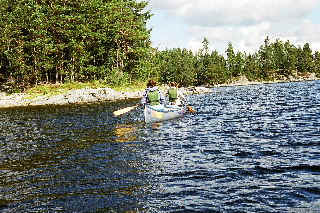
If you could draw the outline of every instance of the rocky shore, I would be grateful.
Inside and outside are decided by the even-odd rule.
[[[118,101],[127,99],[140,98],[142,97],[144,90],[137,91],[133,92],[122,92],[116,91],[110,88],[100,88],[98,89],[87,88],[83,89],[71,90],[66,93],[53,96],[45,95],[38,96],[34,98],[30,97],[30,95],[24,93],[20,93],[9,95],[3,92],[0,92],[0,108],[9,108],[14,107],[33,106],[56,105],[79,104],[100,102],[113,101]],[[299,75],[292,76],[288,79],[278,81],[270,82],[256,82],[248,81],[247,77],[241,76],[228,84],[214,85],[214,87],[235,86],[239,86],[257,84],[287,82],[306,81],[319,80],[314,73],[310,73],[303,76],[297,76]],[[213,91],[211,87],[190,87],[186,88],[179,88],[180,92],[185,95],[205,93],[209,93]],[[163,92],[168,88],[162,87]]]
[[[27,94],[21,93],[9,95],[0,91],[0,108],[9,108],[14,107],[33,106],[56,105],[78,104],[111,101],[115,101],[129,99],[137,98],[141,98],[143,94],[144,90],[132,92],[119,92],[114,90],[110,88],[103,88],[95,89],[88,88],[84,89],[71,90],[66,93],[53,96],[43,95],[32,98]],[[187,88],[181,88],[179,89],[182,94],[187,95],[201,93],[207,93],[212,92],[212,89],[205,87],[191,87]],[[167,88],[163,88],[164,91]]]

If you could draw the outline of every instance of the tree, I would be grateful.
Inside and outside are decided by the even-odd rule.
[[[227,83],[228,77],[226,67],[226,62],[225,58],[221,55],[220,55],[216,50],[211,53],[209,62],[208,66],[207,79],[208,82],[207,83],[212,85],[217,84]]]
[[[318,51],[317,50],[314,54],[314,72],[315,72],[317,77],[320,77],[320,52]]]
[[[262,79],[267,79],[268,77],[268,73],[272,72],[272,50],[271,50],[269,37],[267,36],[262,47],[261,45],[260,48],[258,52],[260,69],[261,69],[261,72],[259,72],[259,78]]]
[[[287,63],[285,67],[285,69],[286,69],[291,73],[297,70],[297,66],[298,54],[297,48],[288,41],[287,40],[284,44],[284,48],[287,55]]]
[[[302,49],[300,47],[298,50],[298,59],[297,68],[298,72],[303,73],[308,72],[312,72],[313,70],[313,60],[312,51],[308,43],[305,43]]]
[[[197,84],[200,85],[208,83],[209,80],[208,69],[210,61],[209,56],[209,42],[207,38],[204,38],[202,42],[202,47],[199,51],[197,57],[197,66],[196,64],[197,70]]]
[[[227,65],[227,69],[229,77],[229,78],[236,77],[234,76],[235,72],[235,54],[233,46],[231,42],[230,43],[229,41],[228,46],[225,52],[226,52],[227,56],[227,61],[226,59]]]
[[[257,54],[250,54],[245,58],[245,62],[243,73],[244,71],[244,74],[247,78],[248,80],[252,80],[252,81],[260,79],[260,78],[263,74],[261,68],[260,70],[259,62],[259,58]]]
[[[163,83],[167,83],[171,81],[177,82],[179,85],[184,86],[193,85],[196,79],[196,73],[195,68],[196,60],[192,52],[186,49],[174,48],[175,49],[162,51],[158,56],[162,59],[158,60],[161,61],[160,68],[160,81]]]
[[[95,79],[105,79],[110,80],[110,74],[115,73],[114,78],[122,79],[128,79],[136,74],[136,70],[144,70],[139,67],[146,65],[140,61],[150,57],[150,31],[146,26],[146,22],[151,16],[150,12],[145,10],[147,2],[137,2],[133,0],[76,0],[72,1],[58,0],[23,0],[19,1],[3,0],[0,3],[0,41],[1,75],[8,79],[12,78],[21,83],[36,84],[40,82],[77,81],[87,81]]]

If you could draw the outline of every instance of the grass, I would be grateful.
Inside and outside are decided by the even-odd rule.
[[[122,91],[126,92],[131,91],[137,91],[142,90],[146,87],[146,83],[144,82],[132,82],[134,83],[118,86],[111,86],[104,82],[100,81],[93,81],[84,83],[80,82],[75,82],[60,84],[44,84],[38,85],[29,89],[25,92],[27,95],[26,99],[33,99],[40,96],[48,96],[48,97],[66,93],[71,90],[88,88],[95,89],[100,88],[104,88],[108,87],[113,89],[116,91]]]
[[[133,83],[120,86],[112,87],[113,86],[109,87],[113,89],[116,91],[122,91],[127,92],[131,91],[131,92],[135,91],[139,91],[145,89],[146,87],[146,82],[145,82],[138,81]]]

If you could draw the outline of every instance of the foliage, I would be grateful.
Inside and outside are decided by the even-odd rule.
[[[173,81],[179,82],[182,85],[212,85],[226,83],[241,76],[246,76],[248,80],[255,81],[287,79],[291,76],[295,76],[297,72],[301,75],[305,73],[315,73],[318,77],[320,74],[320,55],[318,51],[313,54],[308,42],[302,48],[295,46],[288,41],[284,42],[278,39],[272,42],[267,37],[256,53],[248,54],[235,51],[232,44],[230,42],[225,52],[225,56],[221,55],[215,50],[210,53],[209,48],[209,43],[208,39],[204,38],[202,47],[197,54],[185,49],[174,49],[158,51],[153,64],[157,69],[156,73],[160,73],[160,78],[161,82],[166,83]]]
[[[86,81],[101,79],[110,80],[110,75],[115,74],[111,80],[117,84],[121,81],[131,79],[132,71],[141,68],[141,60],[145,60],[148,56],[150,47],[150,32],[146,27],[146,23],[150,16],[150,12],[144,10],[147,4],[146,2],[137,2],[133,0],[76,0],[72,1],[60,0],[1,0],[0,5],[0,82],[11,80],[25,87],[43,82],[63,82]]]
[[[159,78],[160,82],[165,83],[171,82],[173,81],[177,83],[181,86],[193,85],[195,81],[195,64],[196,60],[193,55],[192,51],[186,49],[174,48],[176,49],[161,51],[162,52],[157,52],[156,57],[157,61],[155,61],[155,65],[159,74]]]
[[[320,76],[320,52],[318,51],[316,51],[313,57],[314,59],[314,72],[319,79]]]
[[[209,48],[209,41],[205,37],[202,43],[203,45],[198,54],[196,55],[197,59],[196,69],[197,71],[197,85],[211,84],[212,85],[226,82],[229,76],[228,77],[227,66],[226,61],[222,55],[219,55],[218,51],[213,51],[210,55]]]
[[[298,56],[297,71],[301,73],[308,72],[312,72],[313,70],[314,65],[313,62],[312,50],[310,48],[308,43],[306,43],[301,50],[301,48],[298,49]]]

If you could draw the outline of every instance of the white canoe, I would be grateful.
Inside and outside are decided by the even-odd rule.
[[[186,113],[186,109],[185,107],[181,107],[174,105],[165,105],[167,106],[161,105],[152,106],[148,105],[145,105],[144,112],[145,122],[148,123],[158,122],[162,121],[176,118],[181,117]]]

